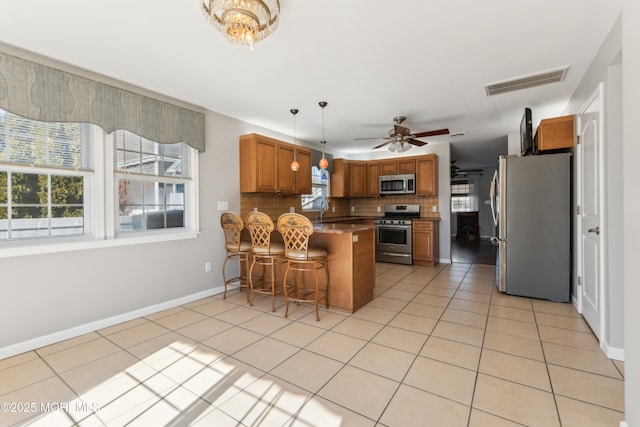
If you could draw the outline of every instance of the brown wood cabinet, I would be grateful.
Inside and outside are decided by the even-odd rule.
[[[416,173],[416,163],[415,158],[403,158],[401,159],[394,159],[384,160],[380,161],[379,175],[409,174]]]
[[[351,178],[348,184],[350,187],[349,191],[350,197],[365,197],[367,194],[367,177],[366,162],[362,161],[351,161],[350,164],[350,168]]]
[[[295,146],[296,157],[301,166],[298,172],[291,171],[290,166],[294,156],[294,145],[256,134],[248,134],[240,137],[240,193],[271,193],[294,194],[311,194],[311,150],[305,147]]]
[[[574,147],[575,141],[575,115],[565,116],[541,120],[540,124],[536,132],[534,147],[536,152],[561,149],[566,149]]]
[[[344,159],[334,159],[333,164],[333,173],[331,173],[330,186],[330,197],[341,198],[350,196],[349,192],[350,188],[349,182],[350,182],[350,163]]]
[[[366,195],[369,197],[375,197],[379,196],[379,162],[367,162],[366,166],[367,172],[367,188]]]
[[[412,232],[413,260],[414,265],[433,266],[439,262],[439,232],[438,221],[432,220],[421,220],[412,220],[413,227]]]
[[[422,156],[416,160],[416,195],[421,196],[437,196],[438,192],[438,178],[437,157],[434,153],[429,155]]]
[[[416,173],[416,195],[425,197],[430,196],[437,196],[438,179],[437,155],[433,154],[405,158],[374,161],[351,161],[344,159],[334,159],[333,170],[331,177],[331,197],[379,197],[379,177],[384,175]]]

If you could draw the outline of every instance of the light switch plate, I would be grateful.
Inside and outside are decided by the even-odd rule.
[[[432,206],[432,212],[437,212],[438,207],[436,206]]]
[[[353,243],[358,242],[359,238],[360,237],[356,234],[355,233],[352,237],[352,241]]]
[[[229,202],[227,201],[218,201],[217,204],[217,210],[220,211],[227,211],[229,208]]]

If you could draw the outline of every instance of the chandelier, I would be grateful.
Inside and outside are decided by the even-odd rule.
[[[201,9],[209,21],[224,34],[229,42],[237,47],[252,49],[254,43],[261,41],[275,31],[278,25],[280,10],[279,0],[199,0],[201,4]]]

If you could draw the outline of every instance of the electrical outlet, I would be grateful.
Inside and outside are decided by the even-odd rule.
[[[380,213],[378,212],[381,212],[381,207],[379,206],[377,206],[376,211],[376,212]]]
[[[253,210],[254,212],[258,212],[258,208],[256,207],[254,207]]]
[[[355,212],[355,206],[351,206],[351,211],[352,213]]]
[[[290,207],[289,210],[290,208],[290,213],[295,213],[295,207]]]
[[[225,211],[229,210],[229,202],[227,201],[218,201],[217,203],[217,207],[218,211]]]
[[[438,206],[432,206],[432,212],[437,212],[438,210]]]
[[[335,213],[335,207],[336,206],[332,207],[332,213]]]
[[[205,272],[210,272],[211,270],[211,262],[205,262]]]

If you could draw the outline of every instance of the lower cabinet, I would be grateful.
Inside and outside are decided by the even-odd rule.
[[[439,262],[439,233],[438,221],[434,220],[412,220],[413,228],[412,237],[413,261],[414,265],[433,266]]]

